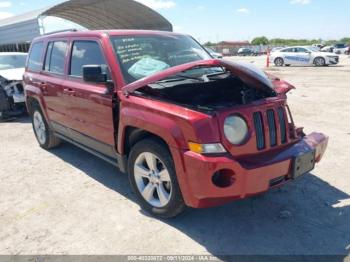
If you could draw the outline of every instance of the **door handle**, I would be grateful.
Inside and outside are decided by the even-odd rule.
[[[63,93],[71,96],[74,96],[76,92],[73,90],[69,88],[67,89],[63,89]]]

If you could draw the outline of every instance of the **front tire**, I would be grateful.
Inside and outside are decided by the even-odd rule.
[[[283,58],[277,57],[279,58],[276,58],[274,62],[277,67],[282,67],[284,65],[284,61]]]
[[[59,138],[55,136],[51,129],[49,127],[41,110],[39,106],[35,106],[33,111],[32,114],[32,124],[35,135],[40,146],[44,149],[48,150],[52,148],[57,147],[60,143],[61,142]]]
[[[149,213],[160,218],[171,218],[176,216],[183,212],[186,208],[178,183],[175,169],[172,157],[167,147],[162,143],[156,139],[147,139],[139,142],[133,147],[128,160],[128,167],[129,179],[131,186],[137,197],[142,208]]]
[[[324,58],[322,57],[316,57],[314,60],[315,67],[316,66],[321,67],[326,65],[326,62]]]

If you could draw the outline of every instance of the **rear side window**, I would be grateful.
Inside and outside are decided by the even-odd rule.
[[[288,48],[290,49],[285,49],[280,52],[295,52],[295,49],[293,48]]]
[[[80,77],[82,77],[82,70],[83,66],[88,65],[102,65],[102,66],[106,65],[106,63],[99,44],[97,42],[93,41],[74,41],[72,53],[71,58],[70,75]]]
[[[43,49],[43,42],[37,42],[32,45],[28,60],[28,66],[27,64],[28,69],[32,70],[33,71],[41,71],[42,69],[42,61],[41,61]]]
[[[303,48],[296,48],[296,52],[300,53],[304,53],[308,51],[307,50]]]
[[[46,56],[44,69],[47,71],[58,74],[64,74],[65,57],[67,50],[67,46],[68,48],[67,42],[63,41],[58,41],[54,42],[50,42],[48,46]]]

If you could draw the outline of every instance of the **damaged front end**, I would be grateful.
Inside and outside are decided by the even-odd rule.
[[[8,79],[3,76],[0,71],[0,120],[5,120],[14,117],[20,116],[26,112],[25,99],[24,90],[22,80],[19,80],[20,77],[16,77],[12,79]]]
[[[126,94],[133,93],[173,103],[199,111],[216,112],[217,110],[247,105],[251,104],[259,100],[283,96],[294,87],[287,83],[265,73],[252,65],[219,60],[208,60],[204,61],[199,61],[182,65],[165,70],[157,74],[141,79],[123,88]]]

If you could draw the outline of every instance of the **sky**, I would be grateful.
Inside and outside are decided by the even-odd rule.
[[[216,42],[224,40],[250,40],[258,36],[265,36],[269,38],[320,38],[326,40],[350,37],[349,17],[350,13],[350,0],[137,0],[159,12],[173,24],[174,31],[192,35],[201,42],[211,41]],[[0,19],[56,4],[64,1],[61,0],[32,0],[28,1],[22,0],[0,0]],[[72,27],[72,25],[49,17],[45,22],[46,31],[52,31],[66,27]]]

